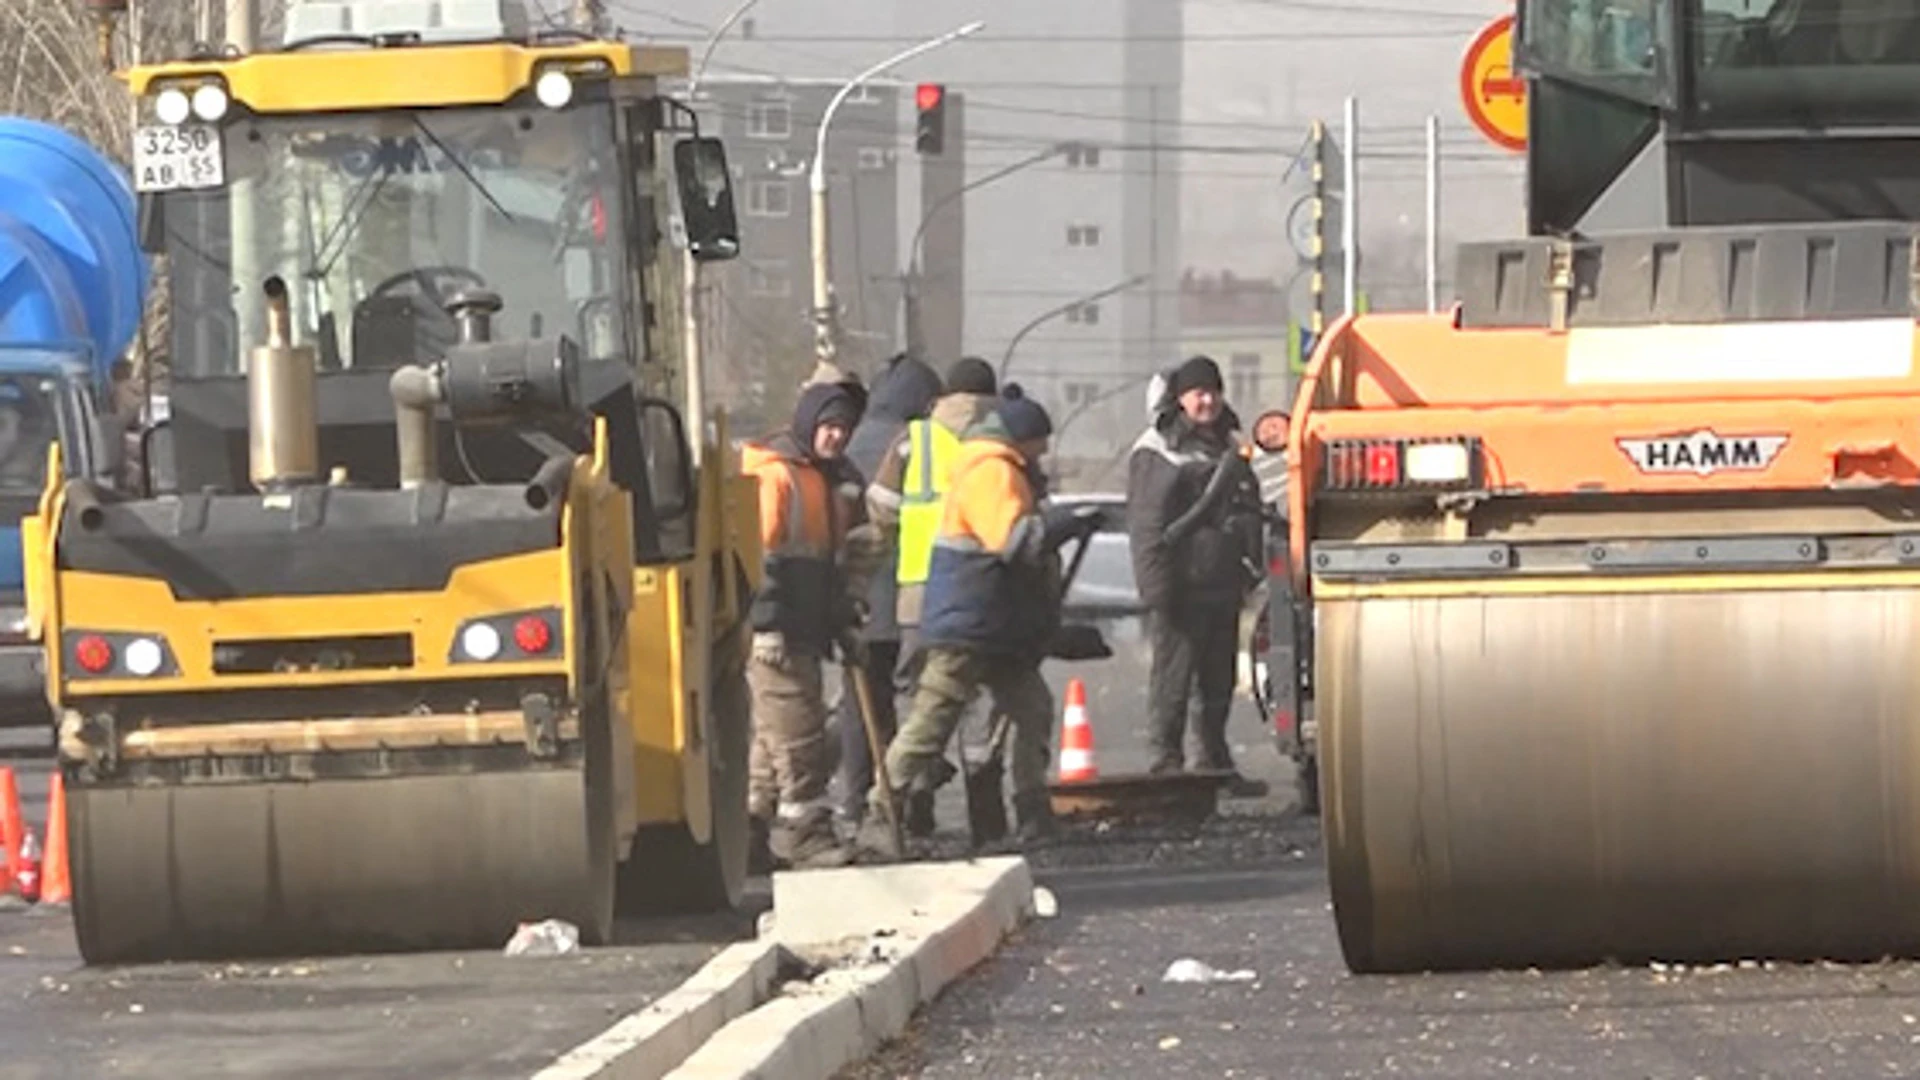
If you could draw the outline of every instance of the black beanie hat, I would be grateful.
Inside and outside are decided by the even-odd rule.
[[[1218,366],[1212,359],[1203,355],[1197,355],[1188,359],[1174,371],[1168,382],[1168,397],[1176,400],[1188,391],[1196,389],[1209,389],[1217,393],[1224,393],[1224,383]]]
[[[1029,398],[1020,397],[1003,400],[996,409],[999,419],[1009,438],[1018,443],[1045,438],[1052,434],[1053,429],[1049,415],[1039,403]]]
[[[978,357],[967,357],[953,363],[946,373],[943,381],[948,392],[992,395],[997,393],[997,379],[992,367]]]

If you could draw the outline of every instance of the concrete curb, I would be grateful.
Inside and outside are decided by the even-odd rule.
[[[659,1080],[681,1065],[714,1034],[766,1001],[776,978],[784,949],[773,940],[757,940],[728,946],[672,992],[624,1018],[592,1040],[573,1049],[536,1074],[533,1080],[584,1080],[606,1078],[625,1080]]]
[[[857,947],[851,956],[810,983],[789,985],[779,997],[727,1024],[668,1076],[674,1080],[828,1080],[846,1065],[861,1060],[901,1033],[916,1010],[994,952],[1004,937],[1034,914],[1034,884],[1025,860],[1016,857],[971,862],[813,872],[775,881],[775,937],[800,954],[834,952],[846,959],[850,942]],[[861,940],[838,932],[853,924],[880,932]],[[779,901],[785,885],[792,902],[784,911]]]

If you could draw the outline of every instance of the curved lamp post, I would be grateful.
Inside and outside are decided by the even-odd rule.
[[[833,301],[830,273],[825,155],[830,126],[840,107],[851,93],[871,79],[912,58],[977,32],[985,26],[984,22],[976,21],[906,49],[861,72],[843,85],[830,101],[818,125],[815,151],[809,175],[813,293],[813,315],[817,358],[824,364],[832,364],[836,356]]]

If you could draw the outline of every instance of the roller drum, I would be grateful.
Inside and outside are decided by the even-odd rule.
[[[1321,603],[1317,663],[1329,867],[1340,940],[1351,968],[1368,972],[1765,958],[1859,960],[1920,954],[1920,595],[1912,588],[1797,588],[1677,592],[1670,587],[1585,594],[1453,596],[1383,594]]]
[[[523,771],[294,782],[203,783],[170,787],[71,787],[69,801],[75,924],[82,955],[91,964],[503,946],[519,922],[557,917],[576,924],[588,944],[605,939],[611,923],[614,857],[608,815],[578,769],[554,767]]]

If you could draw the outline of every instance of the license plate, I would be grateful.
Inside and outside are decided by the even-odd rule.
[[[224,185],[224,147],[220,129],[211,125],[191,125],[171,126],[158,125],[139,127],[134,136],[133,169],[136,191],[157,192],[219,188]]]

